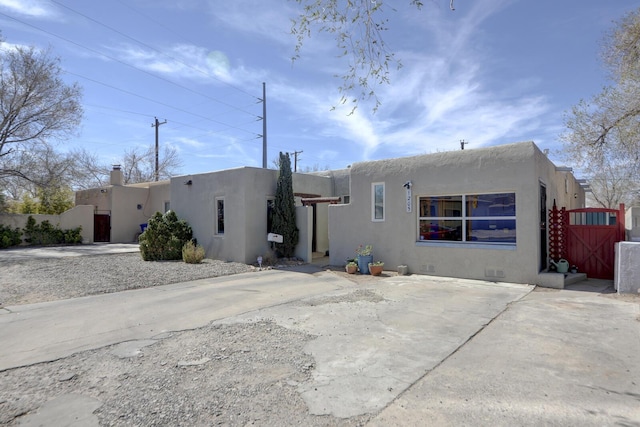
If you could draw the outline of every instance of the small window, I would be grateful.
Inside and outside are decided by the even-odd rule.
[[[384,183],[372,183],[372,221],[385,221],[384,212],[385,204],[384,206],[385,192],[385,187]]]
[[[170,201],[165,201],[164,204],[164,211],[165,213],[169,211],[170,209]]]
[[[216,199],[216,209],[217,213],[216,230],[216,234],[222,235],[224,234],[225,226],[224,199],[220,198],[221,199]]]
[[[267,233],[269,233],[273,232],[273,219],[275,208],[275,200],[273,199],[267,199]]]

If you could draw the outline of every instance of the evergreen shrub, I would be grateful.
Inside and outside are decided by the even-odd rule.
[[[139,237],[141,257],[146,261],[171,260],[182,260],[182,249],[185,244],[192,239],[192,230],[185,220],[179,220],[174,211],[169,211],[164,214],[157,212],[150,218],[146,229]]]
[[[21,239],[22,232],[19,228],[11,229],[10,227],[0,224],[0,248],[4,249],[13,246],[18,246],[22,241],[22,237]]]

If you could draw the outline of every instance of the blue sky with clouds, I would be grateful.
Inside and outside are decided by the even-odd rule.
[[[428,0],[419,12],[407,1],[394,1],[397,10],[387,10],[390,30],[383,37],[404,65],[400,70],[392,70],[390,84],[376,87],[382,105],[375,114],[365,101],[351,116],[346,109],[331,110],[339,99],[340,80],[333,76],[345,70],[345,60],[337,57],[332,39],[315,33],[302,49],[301,58],[293,64],[295,39],[289,32],[298,8],[297,2],[281,0],[112,0],[101,2],[74,0],[0,0],[0,28],[6,43],[50,47],[60,59],[66,81],[77,81],[83,88],[84,120],[78,137],[66,142],[63,147],[82,146],[100,156],[104,163],[117,163],[126,149],[155,143],[154,117],[167,122],[159,127],[160,144],[176,148],[184,164],[180,173],[196,173],[243,166],[262,166],[262,103],[262,82],[267,82],[268,164],[281,152],[301,151],[298,167],[342,168],[354,162],[460,149],[461,138],[472,148],[529,140],[552,151],[560,148],[558,135],[563,131],[563,114],[581,99],[593,96],[608,82],[598,57],[603,34],[627,12],[638,7],[638,0],[454,0],[455,12],[449,9],[449,0]]]

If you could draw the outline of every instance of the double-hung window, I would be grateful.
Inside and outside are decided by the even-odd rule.
[[[442,241],[499,244],[516,244],[516,214],[515,193],[496,193],[494,194],[474,194],[439,196],[427,196],[419,197],[419,221],[418,241]]]

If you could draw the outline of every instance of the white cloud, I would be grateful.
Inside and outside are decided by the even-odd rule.
[[[187,44],[175,44],[169,47],[163,52],[140,47],[129,44],[124,44],[117,47],[110,47],[119,59],[136,67],[147,71],[177,78],[191,80],[201,83],[213,83],[220,82],[234,85],[249,81],[253,82],[258,81],[264,76],[264,72],[260,70],[255,71],[248,69],[241,65],[234,67],[226,53],[220,50],[211,50],[204,47]]]
[[[0,8],[7,9],[22,15],[40,18],[49,18],[56,17],[57,14],[48,1],[34,0],[0,0]]]
[[[240,32],[254,34],[280,43],[293,46],[295,39],[290,33],[291,19],[296,16],[295,11],[288,2],[284,2],[280,0],[243,0],[225,1],[209,0],[209,12],[219,25],[223,25]]]

